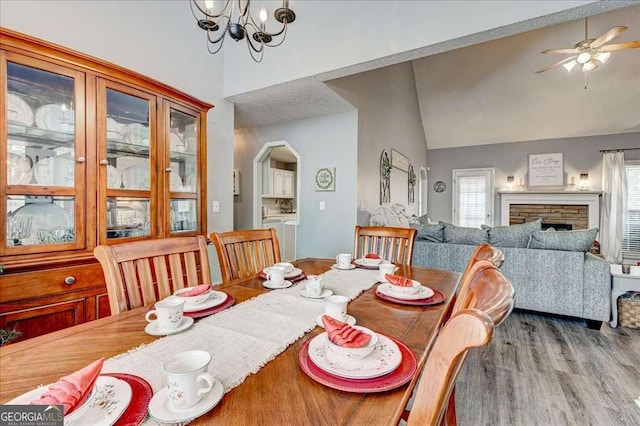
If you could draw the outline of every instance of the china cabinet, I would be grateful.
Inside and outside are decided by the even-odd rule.
[[[7,166],[0,169],[0,257],[3,272],[0,276],[0,328],[14,327],[28,338],[108,315],[109,311],[102,271],[92,253],[96,245],[136,240],[202,234],[206,233],[206,113],[212,106],[154,80],[115,65],[21,34],[0,27],[0,164]]]

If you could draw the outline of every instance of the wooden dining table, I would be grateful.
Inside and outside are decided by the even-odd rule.
[[[292,344],[282,353],[225,395],[214,409],[195,420],[192,424],[259,425],[330,425],[343,424],[366,425],[397,424],[415,385],[427,355],[440,327],[450,313],[452,297],[455,293],[459,278],[459,273],[421,267],[401,265],[397,272],[445,294],[445,302],[436,305],[426,306],[401,305],[383,300],[375,295],[375,285],[349,303],[348,310],[360,325],[398,339],[410,348],[418,359],[418,369],[409,383],[392,390],[376,393],[360,393],[340,391],[321,384],[310,378],[298,365],[298,353],[305,340],[324,331],[317,327]],[[101,357],[108,358],[125,352],[142,344],[148,344],[159,338],[145,333],[147,306],[76,326],[0,348],[0,402],[4,403],[40,385],[53,382]],[[263,281],[256,276],[220,284],[216,289],[231,294],[238,304],[269,291],[262,286]],[[335,260],[306,258],[293,263],[307,274],[318,274],[329,270]]]

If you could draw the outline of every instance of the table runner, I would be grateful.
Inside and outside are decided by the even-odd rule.
[[[223,383],[226,393],[243,382],[250,374],[255,373],[289,346],[316,326],[315,318],[324,312],[323,299],[310,299],[300,296],[305,280],[287,289],[275,290],[246,301],[214,315],[201,319],[189,329],[181,333],[164,337],[146,345],[142,345],[105,361],[103,372],[131,373],[145,378],[153,388],[155,394],[166,385],[163,363],[173,355],[186,350],[197,349],[205,350],[211,353],[212,359],[208,371]],[[335,294],[342,295],[352,300],[378,282],[378,271],[361,269],[342,271],[332,269],[323,274],[323,285]],[[145,424],[157,424],[153,419],[148,418]]]

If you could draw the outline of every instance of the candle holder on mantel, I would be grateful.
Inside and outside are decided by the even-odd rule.
[[[581,173],[580,176],[580,190],[583,191],[588,191],[589,189],[589,177],[588,173]]]

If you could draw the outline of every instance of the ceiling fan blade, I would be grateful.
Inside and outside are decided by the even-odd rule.
[[[537,74],[539,74],[557,66],[562,65],[571,61],[577,58],[577,55],[574,55],[547,66],[535,72]]]
[[[541,52],[543,54],[551,53],[556,54],[574,54],[579,53],[578,49],[572,48],[563,48],[559,49],[548,49]]]
[[[640,48],[640,40],[636,41],[632,41],[606,45],[599,48],[600,53],[601,52],[609,52],[627,49]]]
[[[624,26],[616,26],[600,36],[591,43],[589,47],[595,48],[599,47],[611,40],[626,30],[628,28]]]

